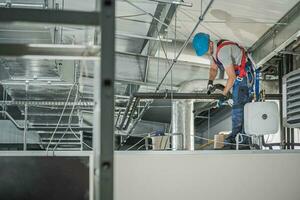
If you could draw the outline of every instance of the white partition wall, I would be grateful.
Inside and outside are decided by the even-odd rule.
[[[287,152],[279,151],[260,151],[255,152],[247,151],[219,151],[207,152],[204,151],[200,152],[116,152],[115,157],[115,200],[284,200],[300,200],[300,151]]]

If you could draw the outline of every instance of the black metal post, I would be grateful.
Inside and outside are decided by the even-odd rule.
[[[94,134],[98,135],[93,137],[96,138],[94,150],[95,156],[95,200],[113,200],[113,169],[114,147],[114,87],[115,65],[115,0],[97,0],[100,5],[101,13],[100,11],[101,39],[101,59],[100,70],[96,71],[95,98],[96,103],[95,116],[98,122],[95,126]]]

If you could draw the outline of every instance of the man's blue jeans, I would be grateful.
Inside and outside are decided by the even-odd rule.
[[[244,107],[246,103],[250,102],[250,92],[247,81],[246,77],[242,79],[237,78],[234,83],[232,95],[233,100],[232,113],[232,132],[226,140],[226,141],[231,143],[235,143],[235,138],[238,133],[244,133]],[[242,137],[243,139],[243,143],[245,143],[247,139],[248,138]]]

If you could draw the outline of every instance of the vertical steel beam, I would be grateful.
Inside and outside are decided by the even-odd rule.
[[[27,139],[28,123],[28,105],[29,104],[25,103],[24,112],[24,125],[23,140],[23,150],[26,151],[27,149]],[[26,98],[26,102],[28,99],[28,88],[29,86],[27,82],[25,86]]]
[[[285,149],[285,130],[286,130],[284,126],[283,125],[283,106],[282,97],[279,101],[280,113],[280,137],[281,149]],[[282,79],[284,72],[283,65],[284,67],[283,61],[284,63],[284,59],[281,59],[278,64],[278,75],[279,89],[279,93],[282,94]]]
[[[23,139],[23,150],[26,151],[27,149],[27,139],[28,123],[28,105],[26,102],[24,112],[24,124]]]
[[[113,200],[113,163],[114,141],[114,86],[115,64],[115,0],[97,0],[100,5],[101,13],[100,11],[101,39],[101,52],[100,69],[96,70],[95,79],[95,99],[96,103],[95,112],[95,117],[98,121],[95,126],[94,133],[96,141],[94,142],[95,168],[95,200]]]

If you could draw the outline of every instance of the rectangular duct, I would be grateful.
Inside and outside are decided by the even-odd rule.
[[[289,73],[283,77],[283,122],[285,127],[292,128],[299,128],[300,126],[300,70],[296,70],[294,71]]]

